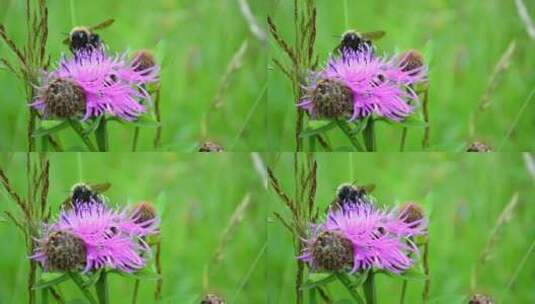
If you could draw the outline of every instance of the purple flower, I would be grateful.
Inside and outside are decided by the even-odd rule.
[[[385,270],[394,273],[401,273],[411,267],[419,253],[418,248],[410,238],[428,233],[426,219],[422,219],[408,223],[404,221],[406,217],[400,215],[398,209],[379,209],[370,204],[353,204],[337,210],[331,210],[323,223],[312,226],[310,238],[305,241],[305,248],[299,259],[308,263],[312,270],[338,271],[347,270],[352,273],[370,269]]]
[[[427,69],[425,65],[416,67],[408,65],[407,60],[398,56],[388,57],[376,57],[371,47],[365,46],[358,52],[345,48],[340,56],[332,56],[328,61],[326,67],[317,72],[311,72],[308,79],[308,83],[304,88],[305,94],[298,106],[308,111],[312,118],[317,119],[325,118],[330,119],[344,118],[350,121],[358,120],[374,114],[395,121],[401,121],[412,114],[418,101],[418,96],[411,86],[426,81]]]
[[[71,118],[78,115],[83,116],[84,120],[106,114],[119,117],[125,120],[133,120],[147,111],[143,101],[150,102],[150,94],[143,88],[146,84],[156,82],[158,78],[159,68],[155,66],[142,70],[126,59],[125,55],[110,56],[103,50],[94,50],[86,52],[81,51],[69,58],[62,56],[57,69],[43,75],[42,84],[38,89],[38,95],[32,106],[42,112],[45,117]]]
[[[74,267],[79,264],[85,273],[106,267],[127,272],[131,272],[143,268],[146,262],[146,257],[151,251],[149,245],[143,240],[146,236],[158,233],[159,219],[155,218],[142,222],[132,215],[132,210],[126,209],[111,209],[101,202],[93,200],[89,202],[77,202],[71,210],[62,210],[57,221],[50,225],[45,225],[42,237],[37,240],[37,247],[32,258],[40,262],[45,270],[56,270],[67,271],[78,270]],[[80,257],[75,261],[66,263],[62,257],[72,255],[69,251],[75,251]]]

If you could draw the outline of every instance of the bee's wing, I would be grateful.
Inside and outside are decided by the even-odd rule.
[[[115,20],[113,19],[108,19],[96,25],[89,27],[89,30],[93,31],[94,30],[98,30],[106,28],[110,26],[114,23]]]
[[[70,42],[70,36],[69,36],[63,40],[63,44],[68,45]]]
[[[363,190],[364,189],[367,193],[370,193],[374,191],[376,187],[376,185],[374,184],[366,184],[368,185],[363,185],[361,186]]]
[[[361,33],[361,37],[368,40],[372,40],[372,41],[380,39],[386,35],[386,32],[384,31],[371,31],[373,32],[369,32]]]
[[[90,184],[91,189],[92,189],[97,192],[101,193],[105,192],[111,188],[111,183],[107,182],[99,184],[91,185]]]

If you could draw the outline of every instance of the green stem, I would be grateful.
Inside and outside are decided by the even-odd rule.
[[[109,150],[108,144],[107,123],[106,117],[102,117],[102,118],[95,132],[95,135],[99,151],[101,152],[105,152]]]
[[[407,127],[403,127],[402,133],[401,136],[400,148],[400,152],[403,152],[405,148],[406,139],[407,137],[408,129]]]
[[[82,126],[81,126],[80,122],[70,119],[69,122],[74,131],[77,133],[89,150],[89,151],[94,152],[98,151],[97,150],[93,144],[85,134],[84,136],[84,131]]]
[[[338,279],[350,294],[355,301],[359,304],[363,304],[365,303],[361,296],[358,294],[357,290],[353,288],[351,280],[348,278],[347,274],[343,273],[337,273],[336,275]]]
[[[41,303],[44,304],[48,304],[49,302],[49,292],[48,288],[43,288],[41,292]]]
[[[154,140],[154,148],[157,149],[160,147],[161,136],[162,130],[161,122],[160,105],[160,85],[159,83],[156,91],[155,102],[154,101],[155,107],[155,112],[156,120],[158,123]]]
[[[106,304],[110,303],[109,300],[109,292],[107,282],[107,273],[104,269],[101,273],[99,278],[95,286],[97,294],[98,299],[100,304]]]
[[[377,302],[377,297],[375,283],[374,276],[376,275],[371,271],[370,271],[367,278],[364,283],[363,285],[364,295],[366,299],[366,303],[369,304],[376,304]]]
[[[423,106],[422,108],[424,120],[426,124],[424,132],[424,137],[422,143],[422,147],[425,149],[429,148],[430,133],[430,129],[429,120],[430,122],[429,114],[428,95],[429,97],[428,86],[426,86],[424,93],[423,102]]]
[[[374,126],[374,121],[372,116],[368,120],[366,125],[363,131],[363,136],[365,145],[368,152],[372,152],[376,151],[376,142]]]
[[[140,127],[135,127],[134,132],[134,134],[132,146],[132,152],[135,152],[137,149],[138,142],[140,129],[138,128]]]
[[[358,141],[356,137],[352,134],[351,130],[345,121],[337,120],[336,121],[336,122],[339,127],[350,141],[352,145],[356,150],[356,151],[361,152],[365,151],[361,144]]]
[[[137,302],[138,293],[139,289],[140,281],[139,279],[136,279],[135,282],[133,294],[132,300],[132,304],[136,304]]]
[[[312,304],[317,304],[317,290],[315,288],[311,288],[313,289],[310,289],[309,294],[309,303]]]
[[[89,290],[84,287],[84,283],[82,279],[78,273],[70,272],[69,271],[69,275],[73,281],[75,283],[86,298],[91,304],[97,304],[97,302]]]
[[[402,285],[400,300],[400,304],[404,304],[405,303],[405,299],[407,287],[408,282],[406,281],[408,280],[403,280]]]

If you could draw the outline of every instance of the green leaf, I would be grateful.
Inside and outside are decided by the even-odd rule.
[[[121,276],[131,278],[143,280],[157,280],[161,278],[161,276],[157,274],[155,270],[148,267],[145,268],[137,272],[129,273],[122,272],[113,270],[114,271],[109,271],[109,273],[115,273]]]
[[[423,55],[425,63],[427,66],[431,66],[432,63],[434,58],[434,44],[432,40],[428,40],[425,45],[423,49]]]
[[[332,151],[335,152],[354,152],[354,151],[353,147],[347,146],[341,146],[336,148]]]
[[[337,126],[335,121],[310,121],[308,125],[309,125],[309,127],[301,132],[300,137],[303,138],[314,136],[325,132]]]
[[[87,136],[92,133],[96,131],[99,126],[101,121],[103,118],[103,116],[99,116],[96,118],[88,121],[87,126],[88,127],[84,129],[84,135]]]
[[[166,193],[162,191],[163,192],[160,192],[155,202],[155,207],[158,213],[158,217],[163,218],[165,211],[167,202],[167,198]]]
[[[74,300],[70,300],[65,303],[69,304],[87,304],[88,302],[84,300],[80,299],[72,299]]]
[[[412,268],[401,274],[394,274],[390,272],[384,271],[378,271],[377,273],[383,274],[390,277],[395,278],[399,278],[404,280],[413,281],[422,281],[427,279],[427,277],[423,271],[421,265],[419,265]]]
[[[100,274],[99,280],[97,282],[96,286],[95,286],[98,299],[100,304],[108,304],[109,302],[109,291],[107,281],[107,274],[106,270],[103,270]]]
[[[354,302],[348,299],[343,299],[339,300],[337,300],[337,301],[333,303],[337,304],[353,304]]]
[[[83,283],[83,287],[85,288],[88,288],[92,286],[96,283],[100,276],[101,271],[97,271],[97,272],[90,273],[86,275],[87,280]]]
[[[105,117],[103,117],[100,122],[95,132],[95,136],[97,144],[98,147],[100,152],[104,152],[108,151],[108,143],[107,126],[107,122]]]
[[[301,285],[300,290],[305,290],[319,287],[329,283],[336,280],[336,276],[334,274],[324,273],[314,273],[309,276],[309,278]]]
[[[38,289],[47,288],[56,285],[65,281],[69,279],[69,275],[65,273],[57,273],[53,272],[55,273],[42,273],[41,277],[38,281],[32,288],[33,289]]]
[[[166,66],[169,62],[167,53],[167,49],[168,49],[166,40],[162,39],[163,40],[160,40],[156,46],[155,54],[156,62],[160,64],[160,66]]]
[[[423,209],[424,207],[425,214],[429,220],[431,217],[433,212],[435,200],[435,198],[434,191],[433,193],[432,191],[427,194],[422,203]]]
[[[146,116],[142,116],[137,119],[138,120],[132,121],[133,126],[134,125],[140,127],[152,127],[154,128],[160,126],[160,123],[156,121],[156,119],[152,117]]]
[[[427,126],[427,123],[422,119],[424,118],[418,115],[413,115],[398,123],[401,125],[405,127],[416,127],[423,128]]]
[[[414,267],[410,269],[402,274],[401,275],[400,277],[405,280],[423,281],[427,279],[427,277],[423,271],[420,267]]]
[[[62,130],[69,126],[69,122],[67,120],[59,121],[45,120],[39,128],[33,132],[32,136],[35,137],[40,137],[52,134]]]
[[[353,135],[357,135],[361,133],[362,133],[366,126],[370,117],[366,117],[363,119],[355,121],[352,123],[353,125],[351,133]]]
[[[353,277],[354,279],[351,286],[356,289],[357,288],[361,286],[364,283],[368,276],[369,271],[366,271],[362,273],[357,273],[353,274]]]

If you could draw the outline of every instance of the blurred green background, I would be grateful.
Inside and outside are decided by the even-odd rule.
[[[267,194],[263,185],[263,175],[259,174],[250,155],[237,153],[233,154],[204,155],[153,153],[121,154],[91,154],[57,153],[50,156],[51,167],[49,201],[55,214],[59,205],[67,196],[72,185],[80,181],[91,183],[111,182],[112,186],[106,194],[114,204],[121,205],[143,201],[154,201],[164,194],[166,201],[161,228],[163,281],[163,303],[199,303],[203,292],[218,293],[232,303],[265,303],[265,263],[266,241],[265,218],[267,202]],[[10,221],[1,221],[0,226],[0,237],[4,245],[0,255],[0,303],[27,303],[26,285],[28,272],[27,257],[22,236]],[[20,193],[25,194],[25,154],[0,154],[0,164]],[[111,275],[110,280],[111,303],[131,303],[134,279]],[[222,257],[209,268],[207,279],[204,284],[203,273],[219,246],[223,234],[233,214],[246,195],[250,195],[250,203],[240,214],[240,220],[225,237],[226,241],[220,251]],[[154,281],[142,281],[138,303],[153,303]],[[82,297],[77,288],[70,283],[62,283],[61,290],[67,300]],[[2,189],[0,195],[2,218],[4,209],[20,214]]]
[[[392,54],[395,50],[402,51],[413,48],[431,50],[430,79],[431,151],[461,151],[467,143],[477,140],[486,142],[497,150],[508,151],[527,151],[535,149],[533,135],[535,128],[535,106],[532,101],[521,113],[522,105],[535,87],[535,58],[532,54],[535,41],[530,39],[518,15],[514,1],[490,0],[450,0],[374,1],[341,0],[337,1],[317,1],[317,37],[316,52],[322,63],[339,41],[339,37],[348,29],[355,29],[364,32],[384,29],[388,34],[377,43],[378,51]],[[269,76],[269,145],[273,150],[286,151],[295,150],[294,134],[296,110],[291,84],[277,67],[270,63]],[[510,66],[501,76],[495,90],[490,96],[491,106],[477,117],[473,135],[469,131],[469,121],[482,100],[495,66],[512,41],[516,41],[516,49],[511,59]],[[293,1],[276,0],[271,13],[279,29],[290,43],[294,43]],[[382,123],[378,125],[378,151],[399,151],[401,128]],[[407,150],[421,150],[422,128],[409,130]],[[349,141],[332,130],[329,135],[334,147],[349,146]],[[271,57],[289,62],[277,45],[271,40]],[[535,15],[535,2],[524,0],[533,19]],[[519,114],[519,121],[508,140],[506,134]]]
[[[535,243],[533,198],[535,194],[534,179],[526,170],[521,154],[499,154],[477,155],[434,153],[376,154],[323,153],[316,155],[318,166],[318,178],[316,204],[322,210],[333,200],[337,187],[342,183],[355,181],[359,184],[376,184],[373,194],[381,204],[391,206],[395,203],[414,201],[433,206],[429,227],[430,248],[429,259],[431,278],[430,303],[462,304],[468,302],[467,297],[470,292],[470,274],[496,224],[498,216],[516,193],[518,193],[518,204],[509,223],[501,226],[496,243],[490,252],[490,258],[481,269],[477,291],[492,295],[498,303],[534,303],[535,265],[533,251],[523,265],[521,261]],[[295,293],[296,254],[292,245],[292,236],[273,215],[268,228],[269,249],[268,254],[269,265],[268,280],[269,303],[294,303]],[[275,174],[288,194],[293,198],[294,184],[292,154],[273,156],[270,162]],[[401,280],[377,275],[379,303],[399,303],[401,288]],[[409,281],[406,303],[421,303],[423,281]],[[335,300],[349,298],[348,292],[337,283],[331,283],[329,289]],[[276,211],[288,218],[289,214],[276,195],[272,193],[272,211]],[[517,270],[519,275],[510,290],[506,288]]]
[[[70,0],[49,0],[49,33],[48,50],[54,63],[62,52],[67,53],[68,49],[62,43],[74,25],[95,25],[109,18],[115,19],[115,24],[98,32],[113,52],[143,48],[163,51],[164,59],[161,75],[162,96],[161,107],[163,126],[162,150],[185,151],[194,151],[202,139],[208,139],[219,143],[229,151],[266,151],[266,101],[264,88],[266,84],[266,44],[253,36],[236,0],[136,0],[124,2],[101,0],[90,1]],[[0,151],[27,151],[26,130],[28,113],[23,83],[4,70],[0,68],[0,111],[2,115],[0,126]],[[24,1],[4,0],[0,2],[0,21],[18,44],[25,41],[26,33]],[[114,124],[111,128],[110,151],[130,151],[134,127]],[[226,89],[220,90],[227,66],[244,41],[248,43],[241,59],[241,65],[227,79]],[[153,151],[152,143],[154,128],[143,128],[138,150]],[[264,21],[267,8],[267,1],[248,1],[259,23]],[[83,145],[71,130],[62,132],[64,148]],[[218,91],[223,105],[216,111],[209,110]],[[204,135],[201,125],[209,111],[207,131]],[[6,46],[0,42],[0,54],[3,58],[7,53]]]

